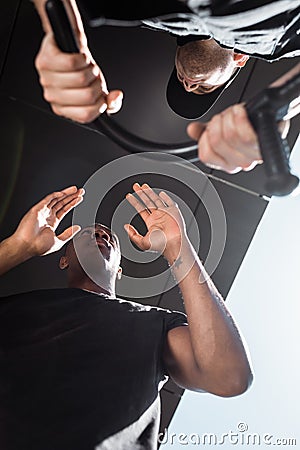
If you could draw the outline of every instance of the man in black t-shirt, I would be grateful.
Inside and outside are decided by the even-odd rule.
[[[122,450],[145,449],[152,450],[156,449],[160,413],[159,390],[169,376],[182,388],[208,392],[224,397],[240,395],[247,389],[252,378],[250,365],[241,335],[220,295],[207,275],[187,236],[184,221],[176,203],[164,192],[156,193],[146,184],[133,186],[134,194],[127,194],[126,198],[145,223],[148,232],[143,236],[130,224],[124,225],[131,241],[142,250],[159,252],[167,261],[180,288],[185,306],[185,314],[156,307],[152,307],[117,298],[115,294],[116,279],[121,276],[121,254],[118,238],[106,225],[98,224],[82,229],[76,224],[56,237],[55,231],[63,217],[83,199],[84,191],[74,186],[48,195],[31,209],[22,219],[14,234],[0,243],[0,275],[32,257],[45,255],[58,250],[67,243],[64,255],[60,258],[59,267],[67,272],[67,288],[31,291],[2,298],[0,305],[0,450],[66,450],[90,450],[101,449]]]

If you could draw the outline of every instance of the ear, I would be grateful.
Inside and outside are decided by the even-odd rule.
[[[234,58],[235,63],[237,67],[244,67],[247,62],[249,58],[249,56],[244,54],[234,52],[233,58]]]
[[[62,256],[59,261],[59,268],[62,270],[66,269],[69,266],[67,257],[66,256]]]
[[[117,279],[120,280],[122,276],[122,269],[120,266],[118,269],[117,275]]]

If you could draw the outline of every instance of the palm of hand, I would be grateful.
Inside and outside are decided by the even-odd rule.
[[[150,249],[148,250],[163,252],[167,244],[173,241],[180,241],[184,230],[183,220],[177,206],[173,206],[171,207],[160,207],[157,209],[152,209],[151,212],[144,220],[148,230],[144,238],[144,248]]]
[[[84,191],[73,186],[60,191],[50,194],[30,209],[21,220],[15,233],[15,237],[29,248],[30,248],[33,255],[43,255],[51,253],[60,249],[80,228],[79,226],[69,227],[57,237],[55,231],[65,215],[78,204],[82,201]]]
[[[60,222],[55,213],[53,209],[46,206],[37,212],[37,216],[36,225],[34,229],[33,239],[34,239],[36,245],[37,253],[42,255],[48,253],[50,249],[54,251],[59,248],[59,240],[56,235],[55,231],[58,226]]]
[[[59,222],[54,212],[51,208],[45,206],[40,209],[33,208],[24,216],[19,225],[17,230],[19,238],[32,247],[33,252],[38,255],[43,255],[55,246],[57,239],[55,232]]]
[[[142,250],[164,252],[167,246],[180,244],[185,232],[185,226],[183,218],[177,204],[164,192],[156,193],[151,189],[149,185],[145,184],[141,186],[136,182],[133,186],[136,196],[128,193],[126,197],[129,202],[136,210],[144,221],[148,231],[144,236],[138,233],[131,225],[127,227],[127,231],[131,240]]]

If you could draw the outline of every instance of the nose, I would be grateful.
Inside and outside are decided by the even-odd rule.
[[[110,240],[110,236],[104,229],[100,228],[96,230],[95,231],[94,236],[97,240],[97,237],[99,237],[107,241],[108,243]]]
[[[199,83],[194,83],[190,82],[184,78],[182,82],[184,87],[187,92],[191,92],[197,89],[199,85]]]

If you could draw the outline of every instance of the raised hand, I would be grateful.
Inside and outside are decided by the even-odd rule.
[[[26,248],[26,253],[32,256],[39,256],[48,254],[57,251],[81,229],[80,225],[71,226],[57,236],[55,232],[59,224],[64,217],[69,212],[83,200],[84,190],[79,189],[75,186],[71,186],[60,191],[54,192],[48,195],[28,211],[22,219],[12,237],[15,244],[21,248]]]
[[[186,237],[186,229],[183,217],[176,203],[171,199],[169,195],[162,191],[158,194],[154,192],[152,188],[147,184],[140,186],[137,182],[132,186],[136,196],[130,193],[126,195],[126,198],[139,214],[145,223],[148,231],[144,237],[130,224],[123,225],[128,234],[130,239],[142,250],[154,251],[166,254],[171,247],[179,250],[182,242],[182,239]]]

